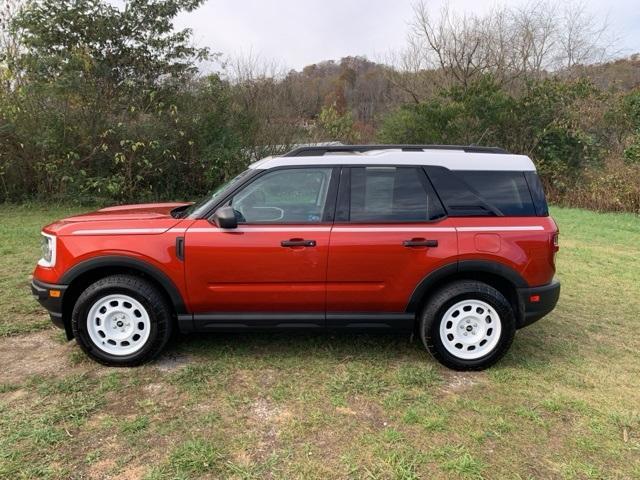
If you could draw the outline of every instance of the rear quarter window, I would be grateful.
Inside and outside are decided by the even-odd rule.
[[[452,171],[442,167],[428,167],[427,172],[449,215],[454,216],[490,216],[494,215],[515,216],[538,216],[524,172],[518,171],[492,171],[460,170]]]
[[[548,206],[541,181],[536,172],[531,171],[524,173],[534,204],[538,216],[549,216]]]

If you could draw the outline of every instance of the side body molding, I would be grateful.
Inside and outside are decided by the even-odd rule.
[[[529,287],[528,283],[523,279],[521,275],[512,268],[498,262],[483,260],[462,260],[445,265],[430,273],[417,285],[412,294],[407,305],[406,312],[411,313],[416,313],[421,304],[421,300],[427,292],[438,286],[439,283],[454,275],[467,272],[472,273],[482,273],[491,274],[503,278],[512,284],[517,288],[524,288]]]
[[[130,257],[124,256],[109,255],[96,257],[83,261],[79,263],[64,273],[60,280],[61,284],[69,285],[78,277],[83,274],[95,269],[107,267],[112,267],[131,268],[142,272],[157,282],[162,286],[169,296],[177,314],[183,314],[187,313],[186,307],[182,297],[178,289],[170,278],[158,268],[142,260]]]

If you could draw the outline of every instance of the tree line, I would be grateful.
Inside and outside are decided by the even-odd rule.
[[[416,2],[406,48],[378,62],[356,56],[310,65],[298,71],[288,71],[257,58],[228,58],[193,45],[191,30],[174,30],[173,21],[180,12],[196,9],[204,0],[129,0],[121,8],[103,0],[5,0],[0,13],[0,199],[6,202],[51,201],[99,203],[169,199],[193,199],[208,192],[261,156],[282,153],[296,144],[330,141],[493,145],[533,157],[553,202],[596,209],[640,212],[640,56],[620,58],[608,25],[578,3],[533,1],[514,7],[497,7],[483,15],[461,15],[446,6],[437,13]],[[220,66],[216,73],[203,73],[199,67],[205,59]]]

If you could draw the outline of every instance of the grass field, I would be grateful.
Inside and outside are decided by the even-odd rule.
[[[558,270],[564,288],[558,308],[548,317],[518,333],[510,353],[496,367],[481,373],[455,373],[438,366],[417,343],[410,343],[408,336],[228,335],[177,339],[161,359],[138,369],[108,369],[86,360],[74,343],[66,343],[30,295],[27,279],[38,256],[38,231],[42,224],[71,212],[64,208],[0,207],[0,463],[0,478],[139,478],[158,479],[223,478],[385,478],[537,479],[640,478],[640,217],[554,208],[553,214],[562,229]]]

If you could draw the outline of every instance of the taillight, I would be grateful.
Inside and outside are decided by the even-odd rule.
[[[553,234],[552,239],[552,243],[555,251],[558,251],[559,249],[559,232],[557,232]]]

